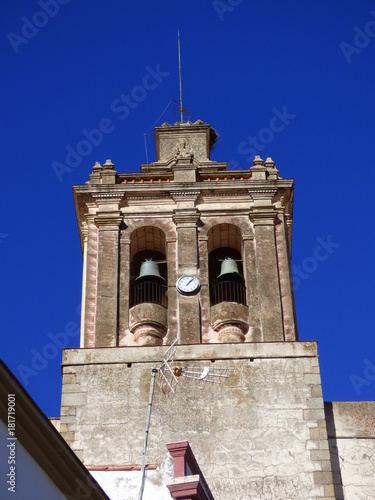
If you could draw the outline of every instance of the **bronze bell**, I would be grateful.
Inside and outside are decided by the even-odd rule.
[[[150,281],[159,282],[165,283],[165,279],[161,276],[159,271],[159,267],[157,263],[151,259],[147,259],[141,264],[140,271],[140,275],[136,278],[136,282],[145,281]]]
[[[225,258],[221,265],[221,272],[217,278],[217,282],[226,281],[239,281],[243,282],[243,277],[240,275],[236,261],[232,258],[228,257],[229,258]]]

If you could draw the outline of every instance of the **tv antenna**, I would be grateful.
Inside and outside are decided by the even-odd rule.
[[[138,500],[142,500],[145,484],[145,464],[150,424],[156,375],[159,372],[159,386],[166,397],[173,398],[176,392],[178,380],[181,376],[199,381],[220,384],[229,377],[229,372],[233,372],[235,368],[203,366],[182,366],[174,360],[177,349],[177,343],[178,339],[176,339],[165,352],[163,357],[163,361],[158,369],[155,364],[152,370],[152,374],[150,388],[148,410],[144,446],[142,457],[141,472],[141,485],[139,493]]]

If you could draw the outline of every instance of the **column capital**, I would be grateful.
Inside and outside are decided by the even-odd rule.
[[[207,235],[198,235],[198,240],[202,242],[208,242],[209,239]]]
[[[100,230],[114,231],[118,230],[120,226],[123,221],[123,217],[120,216],[120,212],[104,212],[98,214],[94,219],[95,223]]]
[[[242,240],[245,241],[254,240],[254,235],[252,234],[243,234],[242,236]]]
[[[82,235],[84,239],[84,241],[87,241],[88,235],[88,225],[86,221],[83,221],[80,230]]]
[[[272,206],[266,206],[264,207],[257,207],[250,210],[249,216],[251,221],[253,222],[254,226],[274,226],[277,216],[277,210]]]
[[[174,212],[172,219],[177,227],[192,227],[196,228],[200,220],[200,216],[199,212],[195,209],[180,210],[176,209]]]

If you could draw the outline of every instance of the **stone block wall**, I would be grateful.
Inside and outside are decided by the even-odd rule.
[[[367,500],[375,498],[375,402],[334,402],[325,404],[329,442],[336,500],[346,499]]]
[[[146,463],[160,463],[165,459],[165,443],[188,440],[216,500],[241,499],[334,499],[334,494],[317,353],[315,343],[282,343],[210,344],[177,347],[176,360],[181,367],[219,367],[232,368],[229,378],[219,385],[180,377],[175,398],[165,398],[157,384],[154,396]],[[87,466],[140,464],[144,440],[152,367],[161,365],[165,346],[132,348],[64,350],[61,432],[72,448]]]

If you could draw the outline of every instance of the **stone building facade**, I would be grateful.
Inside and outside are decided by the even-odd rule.
[[[249,170],[227,170],[227,163],[210,161],[210,152],[216,133],[209,125],[199,121],[155,127],[157,162],[141,166],[139,173],[118,173],[110,160],[94,166],[88,182],[73,189],[83,255],[82,321],[80,349],[65,349],[62,364],[63,380],[60,432],[88,469],[124,469],[130,465],[139,466],[142,454],[152,368],[161,366],[166,348],[178,339],[173,362],[183,371],[192,365],[199,371],[229,369],[230,376],[218,385],[181,377],[174,398],[167,398],[157,388],[154,395],[147,456],[148,464],[161,464],[166,458],[166,443],[188,441],[216,500],[241,499],[325,499],[342,498],[354,475],[341,473],[342,461],[350,460],[357,447],[365,446],[369,456],[374,457],[373,426],[366,426],[366,436],[356,436],[352,417],[350,440],[344,443],[337,439],[336,415],[346,406],[324,408],[316,342],[298,342],[291,272],[291,242],[293,203],[293,181],[282,179],[272,159],[256,157]],[[368,479],[363,495],[359,484],[355,495],[346,498],[373,498],[369,492],[375,485],[374,479]],[[375,464],[362,461],[357,467],[359,476]],[[374,407],[369,404],[361,410],[369,415],[367,422],[374,418]]]

